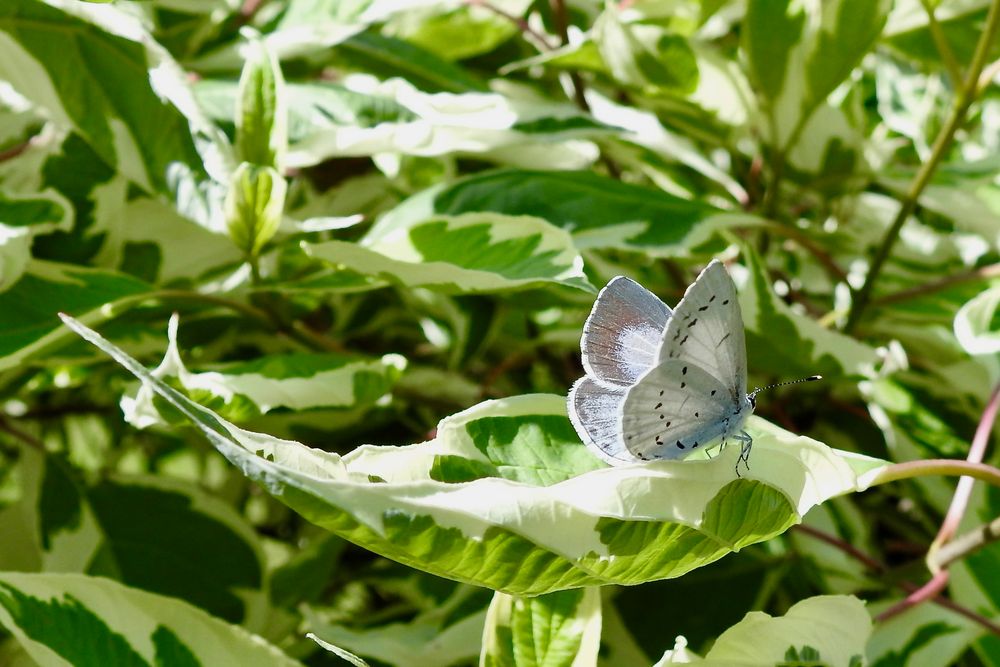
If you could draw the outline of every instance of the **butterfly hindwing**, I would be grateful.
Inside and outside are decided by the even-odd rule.
[[[588,447],[606,461],[612,464],[632,462],[636,460],[625,448],[622,438],[621,421],[621,404],[624,399],[627,389],[623,387],[601,385],[586,375],[574,384],[569,395],[569,416],[576,430]]]
[[[675,308],[664,332],[658,356],[659,363],[672,359],[682,360],[698,366],[722,384],[735,400],[741,400],[746,392],[746,353],[743,323],[734,283],[721,262],[713,260],[701,273]]]
[[[628,387],[656,363],[661,339],[671,311],[660,299],[631,279],[620,276],[611,280],[600,292],[585,325],[581,343],[583,364],[587,374],[600,383]]]
[[[686,360],[670,359],[651,370],[627,391],[621,410],[621,423],[624,446],[634,457],[641,460],[682,458],[708,445],[731,430],[732,422],[739,417],[739,405],[733,402],[726,387],[706,371]]]

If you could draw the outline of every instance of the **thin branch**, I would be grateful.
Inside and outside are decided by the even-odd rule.
[[[804,524],[798,524],[793,527],[797,532],[801,532],[826,543],[842,551],[863,564],[871,571],[877,573],[884,573],[887,569],[881,562],[859,550],[852,544],[833,535]]]
[[[990,465],[979,463],[972,463],[964,460],[942,459],[928,459],[894,464],[879,469],[868,475],[864,475],[863,488],[900,480],[928,476],[969,476],[989,483],[995,486],[1000,486],[1000,470]]]
[[[930,0],[920,0],[928,18],[928,26],[936,48],[947,70],[953,85],[958,85],[962,80],[961,66],[949,44],[942,28],[935,15],[935,8]]]
[[[848,542],[836,536],[800,523],[792,528],[797,531],[824,542],[840,550],[861,563],[876,574],[885,574],[889,570],[882,563],[861,551]],[[980,625],[993,634],[1000,636],[1000,626],[989,619],[958,604],[943,594],[940,594],[930,600],[935,604],[948,609]],[[919,589],[915,584],[906,581],[896,580],[891,583],[909,593],[913,593]]]
[[[0,163],[10,160],[24,153],[32,144],[32,140],[29,140],[13,146],[0,152]]]
[[[568,16],[564,0],[550,0],[550,6],[552,10],[555,27],[562,44],[564,46],[569,44],[569,40],[568,27],[569,23]],[[569,74],[573,90],[573,96],[575,104],[583,111],[589,113],[590,109],[589,105],[585,97],[585,85],[582,78],[578,72],[570,70]]]
[[[546,36],[535,30],[529,25],[528,21],[492,4],[486,0],[465,0],[467,5],[481,7],[515,24],[526,38],[531,38],[537,48],[541,51],[550,51],[556,48],[554,45],[550,44]]]
[[[252,320],[266,330],[285,335],[311,350],[339,352],[343,350],[343,346],[337,342],[313,331],[298,321],[284,321],[275,314],[249,304],[213,295],[205,294],[193,290],[165,289],[138,295],[129,299],[124,299],[117,304],[120,309],[124,305],[148,300],[201,302],[232,310]]]
[[[951,503],[937,535],[930,548],[929,554],[933,554],[935,550],[948,541],[955,533],[968,505],[974,481],[972,477],[962,476],[959,481]],[[1000,384],[996,384],[993,390],[978,425],[966,460],[970,463],[978,464],[983,461],[990,437],[1000,404]]]
[[[875,622],[884,622],[924,602],[938,598],[948,583],[949,575],[947,571],[942,571],[935,574],[929,582],[913,591],[903,600],[895,604],[875,617]]]
[[[944,570],[952,563],[965,557],[1000,539],[1000,516],[994,520],[956,538],[941,547],[933,554],[928,554],[928,564],[939,570]]]
[[[825,249],[795,227],[768,220],[763,224],[768,230],[792,240],[812,254],[817,261],[822,264],[829,274],[839,281],[846,281],[847,274],[825,250]]]
[[[929,547],[926,562],[933,575],[930,581],[910,593],[906,598],[875,617],[877,621],[885,621],[929,600],[937,598],[947,585],[950,576],[949,571],[942,566],[939,556],[940,549],[952,538],[965,512],[970,498],[974,479],[968,476],[962,476],[959,481],[948,510],[937,535]],[[993,391],[977,427],[966,463],[974,465],[981,465],[1000,404],[1000,383]],[[946,563],[961,556],[962,552],[948,554],[950,558]],[[979,547],[986,543],[980,540]]]
[[[881,306],[901,302],[943,290],[959,283],[983,280],[1000,276],[1000,262],[966,272],[949,276],[914,287],[891,294],[873,301],[872,304]]]
[[[985,65],[989,50],[1000,26],[1000,0],[994,0],[991,4],[984,28],[978,43],[964,83],[959,94],[955,99],[951,113],[935,139],[931,154],[921,165],[900,204],[900,209],[877,250],[863,284],[855,294],[844,331],[851,332],[858,323],[871,298],[874,285],[886,262],[905,222],[915,210],[920,196],[943,159],[958,129],[965,120],[967,111],[979,93],[979,77]]]
[[[0,431],[7,433],[30,447],[45,453],[45,446],[43,442],[33,435],[21,430],[12,424],[7,417],[0,415]]]

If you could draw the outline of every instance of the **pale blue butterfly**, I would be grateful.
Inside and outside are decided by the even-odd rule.
[[[640,284],[621,276],[612,279],[599,294],[584,328],[581,344],[585,376],[574,384],[568,398],[569,416],[582,440],[599,456],[613,465],[661,459],[678,459],[731,439],[742,443],[738,462],[747,466],[753,438],[742,427],[754,409],[756,394],[766,387],[746,393],[747,374],[744,329],[734,283],[719,260],[714,260],[703,270],[673,311]],[[816,375],[799,381],[820,379]]]

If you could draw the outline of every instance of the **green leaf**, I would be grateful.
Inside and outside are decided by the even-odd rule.
[[[422,90],[429,92],[444,91],[458,93],[489,90],[486,84],[460,66],[438,57],[433,53],[407,41],[383,35],[370,29],[351,36],[340,44],[338,50],[339,57],[352,68],[362,70],[380,77],[401,76]]]
[[[967,650],[969,643],[982,634],[981,626],[956,612],[934,604],[916,606],[905,614],[899,614],[877,625],[866,650],[867,664],[873,667],[923,667],[929,665],[939,665],[943,667],[956,664]],[[889,599],[872,604],[870,610],[874,617],[900,601]]]
[[[833,376],[848,375],[866,375],[873,372],[877,357],[873,349],[844,334],[823,327],[810,317],[797,313],[773,292],[764,266],[756,253],[747,251],[745,256],[750,275],[747,289],[740,292],[740,304],[746,329],[747,346],[753,353],[751,360],[753,366],[773,372],[780,368],[783,377],[794,378],[817,374]]]
[[[997,354],[1000,350],[1000,286],[995,286],[985,290],[961,307],[955,317],[954,330],[957,340],[969,354],[976,355]]]
[[[677,576],[745,546],[781,534],[811,507],[833,496],[864,488],[866,474],[885,465],[876,459],[835,451],[805,437],[796,437],[761,420],[753,418],[747,426],[756,440],[750,478],[735,478],[736,447],[709,461],[665,461],[654,464],[593,469],[601,463],[581,458],[560,482],[544,486],[510,480],[527,456],[524,449],[538,449],[540,431],[556,439],[556,447],[578,446],[561,396],[536,395],[486,402],[443,421],[433,442],[398,448],[364,446],[344,457],[237,428],[173,390],[96,333],[67,317],[65,323],[106,352],[193,422],[221,453],[266,489],[309,520],[375,552],[428,572],[514,594],[536,595],[557,590],[610,583],[627,584]],[[491,474],[469,481],[467,476],[441,482],[434,476],[449,456],[461,458]],[[561,530],[552,532],[550,516],[560,516]]]
[[[318,613],[306,612],[306,623],[313,631],[313,639],[325,647],[332,646],[388,664],[403,667],[439,667],[443,665],[469,664],[479,655],[486,615],[485,605],[475,605],[477,589],[461,585],[450,597],[427,611],[422,612],[409,621],[392,623],[368,628],[354,628],[347,624],[335,624],[322,621]]]
[[[453,62],[489,52],[518,33],[518,26],[512,21],[482,6],[466,5],[455,7],[442,3],[428,3],[392,17],[385,25],[386,31],[415,45],[434,53],[445,60]],[[529,3],[523,0],[517,3],[506,3],[503,10],[512,15],[522,15]]]
[[[263,556],[256,535],[246,521],[227,504],[188,483],[161,477],[123,476],[106,479],[87,490],[87,499],[100,526],[104,543],[87,573],[112,577],[129,586],[182,599],[224,620],[235,623],[246,621],[263,601],[262,589],[264,572]]]
[[[915,1],[902,7],[907,11],[894,11],[890,17],[885,29],[884,42],[909,59],[915,59],[940,69],[943,62],[930,27],[926,10]],[[935,18],[950,49],[959,63],[970,62],[979,39],[990,2],[986,0],[968,0],[964,2],[935,2]],[[993,43],[988,59],[993,60],[999,55],[998,44]]]
[[[681,93],[692,93],[697,86],[699,77],[698,66],[693,50],[683,37],[667,32],[659,26],[624,22],[620,18],[621,9],[616,5],[610,3],[594,24],[594,38],[603,59],[614,78],[623,83],[654,93],[659,89]]]
[[[832,0],[821,3],[794,3],[790,0],[751,0],[748,5],[743,41],[746,52],[750,78],[761,98],[768,124],[768,141],[782,150],[788,150],[799,137],[813,112],[850,74],[874,45],[884,26],[892,0]]]
[[[589,172],[548,172],[524,170],[499,170],[469,176],[446,185],[436,186],[411,197],[383,217],[367,237],[373,241],[395,234],[413,224],[438,217],[488,211],[511,216],[536,216],[568,231],[578,249],[613,248],[637,250],[655,254],[686,254],[691,246],[710,237],[713,231],[727,222],[717,209],[701,202],[684,200],[661,191],[626,183]]]
[[[285,179],[272,167],[263,167],[245,162],[231,176],[230,187],[225,200],[226,224],[234,244],[248,255],[256,256],[267,242],[271,240],[280,225],[287,188]]]
[[[152,290],[150,285],[119,273],[38,261],[33,261],[18,282],[9,289],[0,293],[0,310],[4,315],[0,322],[0,370],[15,367],[45,350],[66,340],[65,329],[59,326],[57,312],[68,312],[92,322],[101,321],[110,315],[105,307],[126,301]]]
[[[582,667],[586,665],[596,665],[601,634],[601,596],[599,588],[590,587],[566,591],[561,591],[531,598],[515,597],[499,592],[494,595],[487,617],[480,664],[486,667]]]
[[[751,612],[741,621],[721,634],[703,659],[693,659],[689,664],[707,667],[722,667],[726,665],[767,666],[793,664],[820,664],[832,667],[855,667],[863,662],[867,643],[873,629],[872,621],[863,602],[852,596],[827,595],[808,598],[793,605],[783,617],[773,617],[763,612]]]
[[[426,286],[457,293],[488,292],[537,286],[546,283],[556,283],[592,291],[583,273],[583,262],[567,233],[541,219],[524,216],[515,217],[491,213],[471,213],[457,216],[440,215],[405,227],[396,226],[391,234],[373,232],[358,244],[339,241],[303,245],[310,255],[361,274],[390,280],[409,287]]]
[[[254,361],[219,364],[204,372],[192,372],[183,363],[177,341],[178,318],[172,318],[168,327],[168,345],[162,362],[155,372],[158,377],[176,379],[176,385],[190,396],[195,396],[232,419],[244,419],[277,410],[306,411],[321,408],[369,408],[386,396],[408,364],[401,355],[387,354],[380,358],[328,353],[297,353],[266,356]],[[138,429],[165,423],[165,416],[158,411],[154,393],[147,386],[140,386],[137,392],[122,398],[122,409],[126,420]]]
[[[239,81],[238,106],[236,110],[236,153],[240,160],[264,167],[272,167],[279,172],[283,171],[288,141],[287,99],[284,80],[279,62],[269,51],[259,35],[251,35],[249,39],[250,50]]]
[[[0,78],[10,81],[20,93],[47,111],[57,122],[75,128],[107,165],[112,165],[149,190],[166,191],[168,166],[179,161],[197,173],[204,173],[203,161],[195,147],[193,132],[214,138],[214,131],[197,113],[182,74],[168,53],[154,42],[134,17],[112,7],[89,7],[82,3],[54,2],[50,5],[38,0],[5,0],[0,6]]]
[[[107,579],[73,574],[28,574],[0,572],[0,622],[16,639],[36,663],[43,667],[93,667],[115,665],[139,667],[165,665],[183,666],[235,664],[258,665],[300,665],[276,648],[239,627],[227,624],[181,601],[127,587]]]
[[[743,47],[746,52],[750,78],[758,93],[768,105],[774,105],[783,92],[791,60],[792,51],[803,38],[806,18],[801,6],[793,5],[790,0],[750,0],[747,6],[743,32]]]
[[[612,136],[618,129],[595,121],[572,105],[541,100],[525,91],[511,86],[501,92],[426,93],[399,77],[380,82],[367,75],[346,75],[342,82],[291,83],[285,88],[289,106],[290,165],[297,167],[311,166],[333,157],[354,156],[376,156],[389,152],[422,157],[436,157],[456,153],[480,155],[487,159],[514,164],[550,165],[554,168],[589,166],[597,154],[585,140]],[[228,123],[235,87],[231,82],[207,79],[196,87],[200,99],[219,122]]]

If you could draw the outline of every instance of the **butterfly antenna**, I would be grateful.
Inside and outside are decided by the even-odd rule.
[[[816,381],[823,379],[821,375],[815,375],[795,380],[776,383],[755,389],[748,395],[752,401],[759,392],[782,386],[805,382]]]

